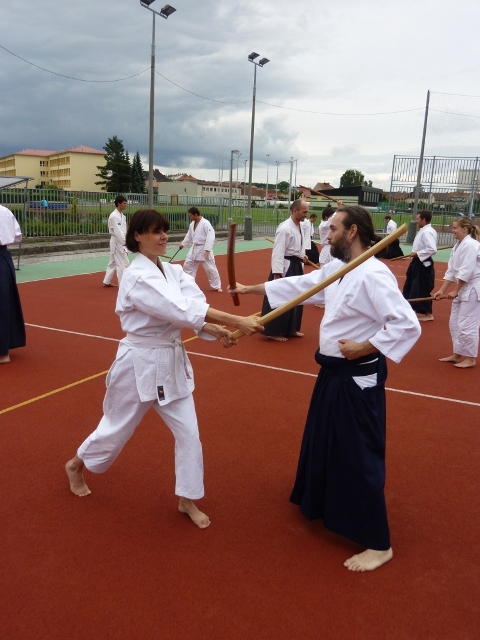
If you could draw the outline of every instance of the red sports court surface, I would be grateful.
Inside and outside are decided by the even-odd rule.
[[[313,355],[318,345],[318,327],[323,311],[315,307],[304,308],[304,338],[276,344],[260,336],[240,339],[238,346],[225,351],[219,344],[193,339],[186,343],[196,376],[195,398],[204,448],[206,496],[199,504],[213,522],[202,532],[176,510],[177,500],[173,494],[173,438],[154,412],[150,412],[107,474],[87,476],[92,495],[81,499],[70,494],[63,466],[101,418],[105,372],[112,362],[122,333],[114,309],[116,290],[102,288],[100,273],[20,284],[28,332],[28,347],[12,352],[12,363],[1,368],[0,424],[2,468],[1,535],[2,562],[0,631],[3,638],[135,639],[278,638],[469,640],[479,638],[479,485],[480,369],[460,370],[437,360],[451,352],[448,324],[450,302],[434,303],[435,322],[424,323],[420,341],[399,366],[391,363],[388,381],[387,494],[394,560],[376,571],[363,574],[348,572],[341,564],[359,547],[325,530],[321,522],[308,522],[288,499],[293,482],[304,421],[317,370]],[[237,278],[246,283],[262,282],[268,275],[270,250],[237,255]],[[233,312],[234,306],[226,294],[206,293],[212,306]],[[260,310],[261,297],[242,297],[239,312],[246,315]],[[407,261],[388,263],[402,286]],[[225,282],[225,256],[216,259]],[[199,286],[208,291],[203,270],[198,277]],[[437,263],[437,279],[442,277],[446,265]]]

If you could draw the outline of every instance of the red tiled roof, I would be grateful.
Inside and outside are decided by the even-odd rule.
[[[15,153],[10,155],[23,155],[44,156],[48,156],[71,152],[80,153],[89,153],[96,154],[105,155],[105,152],[86,146],[80,145],[80,146],[68,149],[57,151],[46,150],[30,149],[26,149]]]
[[[10,155],[26,155],[43,156],[47,156],[52,155],[56,153],[55,151],[42,150],[34,149],[26,149],[15,153]]]
[[[101,151],[87,146],[82,145],[68,149],[63,150],[56,152],[57,154],[70,152],[81,153],[87,153],[105,155],[105,151]]]

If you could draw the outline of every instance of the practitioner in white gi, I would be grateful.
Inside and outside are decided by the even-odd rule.
[[[451,362],[458,368],[470,368],[475,366],[478,353],[480,317],[480,231],[467,216],[453,221],[453,235],[457,242],[452,250],[443,284],[439,290],[434,294],[435,300],[446,293],[453,283],[455,288],[446,296],[453,300],[449,325],[453,345],[453,355],[439,359],[444,362]]]
[[[179,511],[188,515],[197,526],[204,528],[210,524],[209,518],[197,508],[193,501],[203,497],[203,458],[192,392],[194,388],[193,370],[180,337],[182,328],[193,329],[201,338],[212,339],[219,338],[224,346],[235,344],[229,331],[214,322],[236,327],[246,334],[261,330],[256,318],[235,316],[211,308],[191,276],[185,274],[180,266],[159,261],[159,256],[165,255],[169,225],[165,217],[153,210],[140,210],[133,215],[126,237],[128,249],[136,254],[120,285],[116,307],[126,337],[120,342],[116,359],[107,376],[107,390],[103,405],[104,415],[97,428],[79,448],[76,455],[66,465],[71,491],[79,497],[91,494],[83,475],[83,468],[98,474],[106,471],[115,460],[149,408],[153,407],[173,433],[175,440],[175,492],[179,499]]]
[[[407,270],[405,283],[403,289],[403,294],[406,299],[430,297],[434,288],[435,274],[433,256],[437,251],[437,233],[431,225],[432,213],[427,210],[422,210],[416,215],[416,220],[419,230],[414,240],[411,255],[411,262]],[[432,301],[410,303],[420,321],[433,321],[432,306]]]
[[[332,260],[330,252],[330,246],[328,240],[328,234],[330,230],[330,220],[335,211],[329,204],[322,212],[322,220],[319,226],[318,233],[319,233],[320,243],[322,247],[319,258],[319,263],[321,267]]]
[[[119,285],[124,271],[129,265],[127,250],[125,245],[126,239],[126,218],[123,212],[127,206],[127,199],[123,196],[118,196],[115,200],[116,209],[110,215],[108,221],[108,226],[110,234],[110,257],[103,283],[106,287],[117,286],[111,283],[113,276],[116,270],[118,283]]]
[[[420,335],[420,326],[415,314],[400,292],[395,277],[381,261],[372,257],[322,291],[306,300],[304,304],[325,303],[326,309],[320,327],[320,345],[315,357],[321,368],[311,401],[302,443],[296,479],[291,499],[309,520],[321,518],[327,528],[359,544],[366,550],[346,560],[344,564],[351,571],[366,571],[375,569],[392,558],[384,490],[385,468],[386,408],[385,404],[386,356],[397,363],[408,353]],[[303,276],[277,280],[258,285],[246,286],[238,284],[232,293],[266,293],[272,307],[277,307],[318,283],[361,254],[376,241],[372,219],[368,211],[358,206],[341,206],[332,218],[329,239],[334,260],[320,269]]]
[[[7,207],[0,205],[0,364],[5,364],[10,362],[9,350],[25,346],[26,342],[25,327],[19,294],[16,283],[14,263],[6,245],[21,243],[22,235],[20,227],[12,212]]]
[[[288,278],[292,276],[303,274],[303,266],[306,258],[305,247],[310,246],[310,224],[304,224],[308,211],[308,202],[298,199],[290,205],[291,216],[278,226],[275,237],[275,243],[272,251],[271,264],[271,270],[268,280],[274,280]],[[299,306],[265,325],[264,335],[276,341],[286,341],[290,336],[303,337],[304,334],[300,331],[303,310],[303,306]],[[263,316],[270,312],[271,308],[267,297],[265,296],[262,307],[261,315]]]
[[[201,216],[198,207],[191,207],[188,212],[191,221],[186,235],[178,249],[192,245],[187,255],[183,268],[185,272],[195,278],[199,266],[201,263],[207,275],[211,289],[222,292],[220,278],[213,254],[213,247],[215,239],[215,232],[210,222]]]
[[[316,230],[315,225],[317,218],[317,214],[313,213],[309,215],[309,220],[304,223],[308,225],[310,240],[306,247],[306,255],[309,260],[317,266],[319,262],[319,253],[317,245],[314,241],[314,237],[316,234]]]
[[[398,238],[388,246],[387,252],[385,258],[390,259],[400,257],[404,255],[402,250],[400,246],[400,242]],[[390,215],[386,215],[384,218],[387,224],[386,229],[387,236],[394,232],[397,228],[397,223],[392,219]]]

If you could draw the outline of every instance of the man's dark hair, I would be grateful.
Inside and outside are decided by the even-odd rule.
[[[313,219],[312,218],[316,220],[317,218],[317,214],[313,213],[312,213],[309,215],[309,219]]]
[[[198,208],[194,206],[192,206],[192,207],[188,209],[188,213],[191,214],[196,215],[200,215],[200,212]]]
[[[117,196],[114,202],[116,207],[118,207],[118,205],[124,202],[127,202],[127,199],[123,196]]]
[[[330,206],[332,205],[327,205],[323,211],[322,214],[322,220],[325,221],[329,219],[335,212],[335,210]]]
[[[387,215],[383,218],[386,220],[391,220],[391,216],[389,215]]]
[[[427,224],[431,223],[432,216],[432,212],[428,210],[421,210],[420,212],[419,210],[417,215],[419,215],[421,219],[426,220]]]
[[[139,210],[134,213],[130,221],[126,235],[126,245],[129,251],[136,253],[139,251],[139,245],[135,238],[135,232],[141,235],[148,232],[157,232],[161,231],[168,232],[169,228],[169,222],[162,214],[155,210],[146,209],[144,210]]]
[[[300,210],[301,206],[304,201],[305,200],[299,199],[295,199],[290,206],[290,210],[293,212],[295,210]]]
[[[360,206],[343,205],[337,209],[337,212],[344,212],[344,215],[342,223],[346,230],[350,229],[354,223],[357,227],[357,232],[360,242],[365,248],[369,248],[381,240],[381,238],[375,234],[375,230],[371,214],[364,208]],[[386,252],[381,252],[376,257],[380,257]]]

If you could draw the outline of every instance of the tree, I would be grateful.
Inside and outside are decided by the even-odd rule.
[[[105,159],[106,163],[102,166],[97,166],[100,172],[95,175],[101,179],[95,185],[100,185],[102,190],[113,193],[130,192],[131,170],[128,153],[125,149],[122,141],[116,136],[112,136],[103,147],[106,152]]]
[[[340,188],[344,188],[358,186],[365,186],[372,187],[372,181],[365,181],[363,173],[357,170],[353,169],[349,169],[344,172],[340,179]]]
[[[131,176],[131,192],[134,193],[142,194],[146,192],[144,177],[144,173],[142,164],[138,150],[137,150],[136,154],[133,159],[132,163]]]
[[[289,183],[286,181],[282,181],[277,184],[277,190],[281,193],[288,193],[289,187]]]

